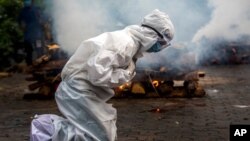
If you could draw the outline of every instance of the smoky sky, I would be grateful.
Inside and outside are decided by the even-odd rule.
[[[230,41],[236,41],[243,36],[249,36],[250,34],[250,27],[249,29],[250,21],[250,1],[248,0],[209,0],[208,3],[208,7],[209,5],[212,9],[211,18],[208,23],[207,23],[200,29],[196,33],[193,38],[193,42],[198,42],[203,38],[209,39],[210,41],[213,40],[218,40],[218,39]]]
[[[100,0],[69,0],[71,1],[51,0],[53,1],[46,0],[53,20],[53,26],[55,38],[56,40],[61,46],[63,48],[70,53],[73,53],[80,43],[84,40],[105,32],[117,30],[122,29],[127,26],[135,24],[139,25],[143,17],[154,9],[158,9],[168,14],[170,17],[175,27],[175,35],[173,43],[178,42],[187,42],[191,41],[196,32],[207,24],[211,19],[211,14],[214,7],[208,6],[208,1],[202,0],[155,0],[104,0],[106,1]]]
[[[175,29],[175,33],[173,41],[171,42],[172,46],[156,54],[148,54],[141,58],[137,62],[137,66],[142,67],[146,67],[159,69],[159,66],[166,66],[172,68],[176,71],[188,70],[188,68],[194,68],[202,62],[201,60],[208,60],[214,56],[215,51],[214,46],[221,42],[228,43],[237,41],[243,42],[248,41],[250,45],[250,28],[248,27],[250,24],[250,0],[69,0],[65,1],[57,0],[44,0],[47,4],[47,12],[52,16],[53,31],[54,39],[69,55],[73,54],[82,41],[100,34],[104,32],[108,32],[122,29],[127,26],[137,24],[135,25],[140,25],[142,18],[156,8],[168,14],[174,25]]]

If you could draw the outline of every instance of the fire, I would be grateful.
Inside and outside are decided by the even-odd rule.
[[[125,83],[125,86],[129,87],[130,85],[130,83]]]
[[[160,112],[160,108],[158,108],[157,107],[156,112]]]
[[[118,87],[120,88],[118,89],[123,90],[124,89],[124,85],[122,85]]]
[[[126,89],[126,88],[130,87],[131,83],[129,82],[127,83],[126,83],[122,85],[119,86],[119,89],[122,90]]]
[[[159,81],[155,80],[151,83],[155,86],[153,87],[158,87],[159,85]]]

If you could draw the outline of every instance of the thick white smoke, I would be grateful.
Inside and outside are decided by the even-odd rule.
[[[116,30],[124,28],[126,26],[133,24],[140,24],[140,22],[144,16],[156,8],[167,13],[170,17],[174,23],[176,32],[173,44],[175,41],[182,42],[187,42],[191,40],[193,36],[199,28],[206,23],[210,18],[205,16],[209,14],[209,9],[206,5],[206,1],[194,0],[190,1],[182,0],[175,1],[169,0],[132,0],[104,0],[70,0],[66,1],[56,0],[43,0],[46,1],[50,7],[51,12],[53,21],[53,26],[56,42],[60,44],[60,46],[70,54],[72,54],[82,41],[91,37],[95,36],[104,32]]]
[[[102,33],[104,32],[118,30],[132,24],[140,24],[142,18],[147,14],[156,8],[168,14],[173,22],[176,31],[172,45],[182,43],[196,53],[199,57],[210,56],[209,54],[213,54],[211,45],[219,41],[238,41],[239,38],[246,37],[250,37],[250,28],[248,27],[250,24],[250,4],[249,0],[208,0],[204,1],[198,0],[175,0],[177,1],[169,0],[108,0],[72,0],[68,1],[54,0],[43,0],[48,2],[48,5],[52,5],[50,11],[53,21],[53,26],[56,42],[59,43],[62,48],[70,54],[72,54],[82,41]],[[210,44],[206,44],[201,47],[196,47],[197,43],[201,43],[202,39],[206,39]],[[167,61],[174,62],[176,61],[176,56],[168,57]],[[166,56],[166,51],[164,51],[159,54]]]
[[[212,17],[210,21],[202,28],[196,33],[192,40],[194,42],[198,42],[205,38],[209,40],[210,41],[220,40],[233,41],[239,40],[242,36],[250,36],[250,27],[249,29],[250,21],[250,1],[248,0],[209,0],[209,5],[213,7]]]
[[[70,54],[74,52],[75,48],[79,45],[81,41],[85,39],[95,35],[100,32],[101,29],[103,24],[109,22],[109,18],[106,10],[98,4],[94,3],[90,1],[78,0],[63,1],[59,0],[53,0],[52,7],[53,29],[54,29],[55,37],[56,41]]]

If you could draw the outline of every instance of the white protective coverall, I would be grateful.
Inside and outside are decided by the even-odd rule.
[[[141,56],[141,53],[146,51],[155,44],[159,37],[159,33],[163,35],[169,34],[165,39],[168,43],[173,38],[174,28],[168,16],[164,13],[156,9],[143,18],[142,25],[150,26],[159,32],[158,34],[150,28],[142,26],[136,25],[129,26],[122,30],[104,33],[96,37],[83,41],[76,51],[66,64],[61,73],[62,80],[55,94],[55,98],[60,111],[66,118],[64,118],[50,114],[36,116],[31,125],[31,141],[43,141],[47,140],[58,141],[114,141],[116,138],[116,123],[117,113],[115,108],[105,102],[115,95],[112,88],[120,85],[131,80],[135,75],[135,63],[133,60]]]

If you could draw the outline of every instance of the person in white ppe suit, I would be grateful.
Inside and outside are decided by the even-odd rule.
[[[141,57],[143,52],[157,52],[168,46],[174,35],[174,27],[168,15],[156,9],[154,10],[143,18],[141,25],[132,25],[118,31],[104,33],[96,37],[83,41],[64,67],[61,74],[62,80],[55,94],[55,98],[60,111],[66,118],[63,118],[56,115],[49,114],[36,116],[31,125],[31,132],[30,141],[45,141],[49,140],[56,141],[114,141],[116,138],[116,123],[117,113],[115,108],[110,104],[105,103],[114,96],[114,92],[112,88],[116,87],[129,81],[135,76],[135,60],[139,57]]]

